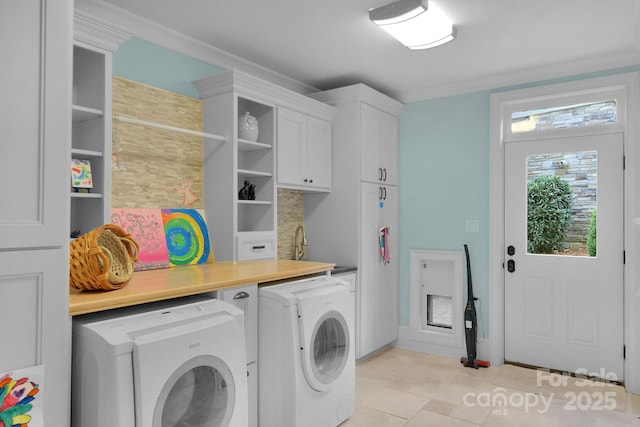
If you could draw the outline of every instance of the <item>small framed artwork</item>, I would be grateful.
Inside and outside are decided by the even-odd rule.
[[[93,187],[92,175],[91,168],[91,164],[89,160],[71,159],[71,185],[75,192],[77,192],[81,189],[88,189],[85,191],[90,191]]]
[[[40,427],[44,427],[43,411],[44,377],[44,365],[39,365],[32,367],[6,372],[0,371],[0,425],[9,426],[19,426]]]

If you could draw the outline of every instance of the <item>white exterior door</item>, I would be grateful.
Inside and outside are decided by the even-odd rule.
[[[623,140],[622,133],[507,143],[505,149],[505,360],[530,365],[581,373],[592,373],[602,377],[623,379]],[[528,248],[527,218],[528,198],[528,172],[532,166],[531,159],[540,154],[594,152],[597,159],[596,199],[597,213],[597,252],[595,256],[539,254]],[[549,174],[561,175],[564,163],[549,166]]]

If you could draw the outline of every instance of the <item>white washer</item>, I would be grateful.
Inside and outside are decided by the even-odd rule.
[[[258,301],[259,321],[259,415],[261,427],[335,427],[354,414],[355,377],[354,317],[355,305],[353,286],[348,282],[326,276],[260,288]]]
[[[81,427],[164,427],[229,426],[246,427],[248,420],[246,358],[243,311],[228,303],[213,299],[191,298],[176,302],[163,303],[78,317],[73,322],[72,426]]]

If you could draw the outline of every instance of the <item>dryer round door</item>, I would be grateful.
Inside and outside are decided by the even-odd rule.
[[[316,323],[307,346],[302,349],[303,370],[308,383],[312,388],[318,391],[325,391],[330,389],[332,384],[342,373],[347,362],[350,349],[349,329],[345,318],[337,311],[331,310],[322,315]]]
[[[228,366],[220,359],[211,355],[200,355],[184,363],[169,377],[160,394],[153,414],[153,427],[209,427],[228,426],[233,412],[235,401],[235,386],[232,374]]]

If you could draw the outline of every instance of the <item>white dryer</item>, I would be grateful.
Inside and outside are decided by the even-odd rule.
[[[259,288],[258,303],[259,323],[259,418],[261,427],[334,427],[353,415],[355,387],[354,313],[355,309],[354,289],[351,283],[327,276]]]
[[[228,303],[213,299],[193,299],[164,303],[77,317],[73,322],[72,424],[76,427],[193,427],[230,426],[245,427],[248,422],[246,363],[243,311]]]

